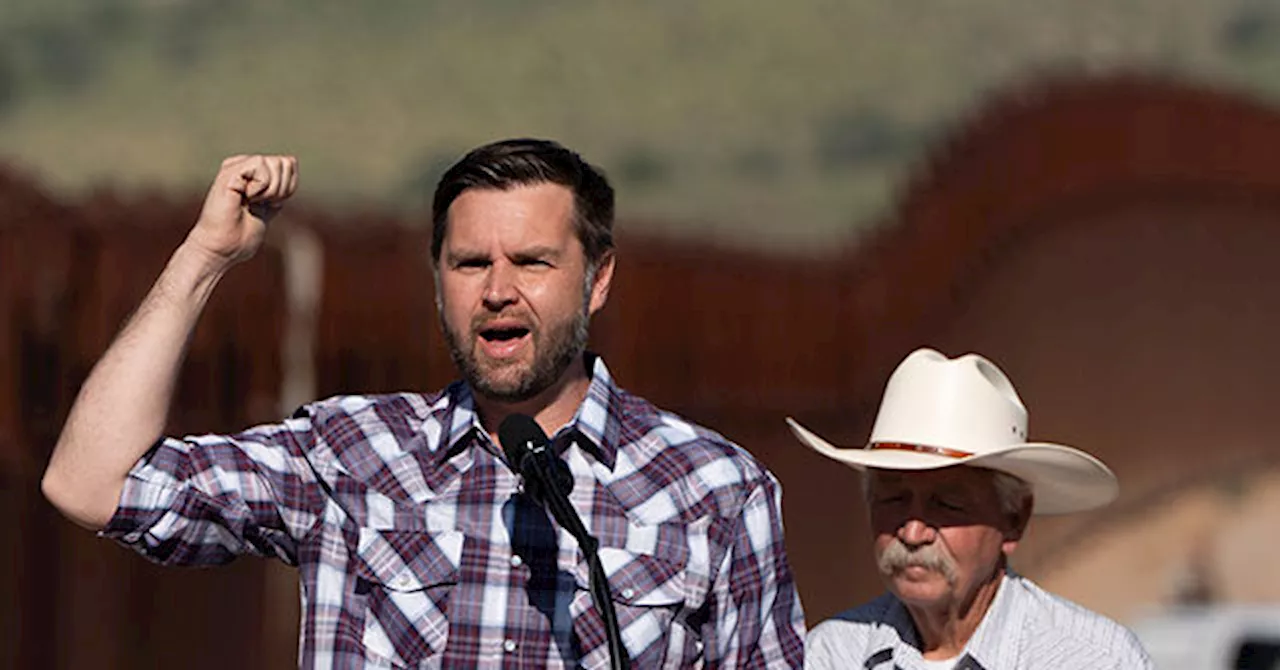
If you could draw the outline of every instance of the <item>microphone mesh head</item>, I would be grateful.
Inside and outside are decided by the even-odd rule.
[[[544,445],[549,441],[542,429],[533,418],[523,414],[510,414],[501,423],[498,430],[499,440],[508,461],[515,469],[519,470],[524,456],[528,451],[530,446]]]

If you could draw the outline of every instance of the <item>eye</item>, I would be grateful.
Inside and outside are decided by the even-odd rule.
[[[888,494],[878,495],[874,497],[873,502],[877,504],[884,505],[898,504],[905,502],[906,498],[905,494],[901,493],[886,493]]]
[[[536,269],[543,269],[553,267],[550,261],[544,258],[527,258],[525,259],[521,259],[516,263],[521,267]]]
[[[463,258],[454,263],[454,268],[466,270],[470,269],[483,269],[491,265],[487,259],[479,258]]]
[[[965,510],[965,506],[963,502],[957,499],[951,498],[936,498],[935,501],[939,507],[949,511],[961,512]]]

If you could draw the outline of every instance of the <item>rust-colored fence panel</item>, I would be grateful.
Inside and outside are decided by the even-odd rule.
[[[0,434],[6,435],[5,496],[14,504],[5,506],[16,568],[0,575],[3,593],[17,595],[16,621],[0,630],[13,667],[249,667],[257,657],[262,625],[252,616],[227,616],[235,611],[258,611],[263,568],[251,560],[220,573],[163,571],[64,522],[38,495],[38,477],[80,383],[150,286],[194,215],[194,207],[154,201],[119,203],[103,198],[74,209],[47,209],[36,219],[0,225],[0,309],[5,315],[3,366],[0,370]],[[189,358],[179,381],[177,407],[171,418],[171,432],[216,430],[276,418],[283,302],[278,256],[268,251],[224,281],[191,341]],[[218,641],[229,638],[243,641],[232,646]]]
[[[12,595],[5,599],[24,605],[0,613],[2,643],[0,660],[11,667],[47,667],[52,651],[29,633],[51,630],[58,612],[49,595],[46,548],[57,536],[56,516],[38,495],[35,476],[44,462],[48,441],[65,406],[59,390],[69,368],[69,350],[65,343],[64,303],[74,252],[74,240],[70,231],[42,226],[62,211],[48,206],[25,210],[19,201],[13,210],[16,219],[0,235],[0,286],[5,294],[0,306],[5,332],[0,338],[0,452],[4,469],[0,474],[0,493],[6,518],[3,525],[0,555],[6,569],[0,572],[0,593]]]
[[[302,219],[320,236],[323,252],[322,290],[316,338],[317,392],[322,397],[340,393],[421,390],[437,387],[451,378],[453,368],[436,325],[428,231],[409,228],[392,220],[368,218],[353,222]]]

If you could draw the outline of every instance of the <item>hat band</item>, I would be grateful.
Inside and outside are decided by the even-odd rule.
[[[893,450],[906,451],[935,454],[957,459],[970,457],[974,455],[973,453],[959,450],[906,443],[886,442],[875,442],[870,445],[870,449],[877,450]]]

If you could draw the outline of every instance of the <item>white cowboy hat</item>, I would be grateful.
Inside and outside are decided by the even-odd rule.
[[[1078,449],[1058,444],[1026,442],[1027,412],[1008,378],[991,361],[972,353],[950,360],[932,349],[919,349],[907,356],[890,377],[866,448],[837,448],[788,417],[787,422],[798,439],[820,453],[858,469],[926,470],[964,464],[1006,472],[1032,485],[1035,514],[1058,514],[1085,510],[1109,504],[1118,494],[1118,482],[1109,468],[1098,459]]]

